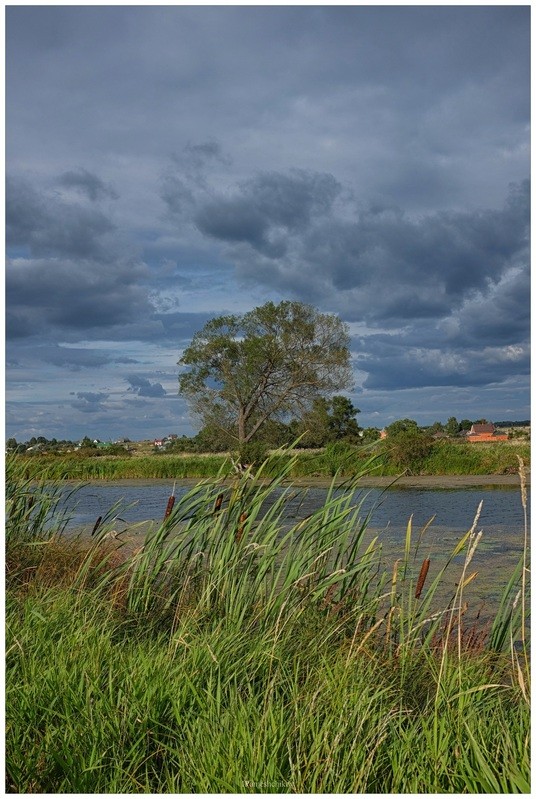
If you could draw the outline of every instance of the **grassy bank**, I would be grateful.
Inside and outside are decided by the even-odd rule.
[[[43,455],[24,455],[12,456],[20,459],[29,477],[39,477],[46,473],[50,479],[96,480],[137,479],[175,479],[215,477],[231,462],[228,455],[159,455],[132,458],[116,456],[91,457]],[[415,475],[470,475],[503,474],[517,471],[518,457],[530,465],[530,446],[526,444],[497,443],[480,445],[437,441],[428,455],[410,466],[408,473]],[[394,476],[401,473],[401,467],[390,463],[388,447],[380,444],[373,448],[343,446],[328,447],[324,451],[288,453],[273,457],[264,472],[275,477],[283,467],[290,478],[313,477],[331,477],[338,473],[349,478],[360,474],[367,462],[370,474],[381,476]],[[369,462],[373,454],[374,462]]]
[[[350,483],[348,492],[329,494],[323,508],[289,528],[282,520],[287,502],[296,494],[292,487],[276,494],[296,464],[291,457],[267,485],[247,476],[235,481],[211,480],[196,486],[176,504],[164,525],[148,534],[143,547],[125,559],[109,538],[105,520],[90,544],[64,542],[56,504],[60,487],[28,480],[19,461],[8,463],[7,564],[6,766],[10,793],[516,793],[529,791],[529,677],[525,626],[525,554],[506,588],[494,621],[484,630],[465,607],[464,588],[476,577],[470,566],[479,538],[477,520],[443,564],[427,564],[420,538],[409,524],[395,572],[382,573],[380,542],[363,545],[367,523]],[[437,606],[437,590],[449,561],[459,565],[448,606]]]

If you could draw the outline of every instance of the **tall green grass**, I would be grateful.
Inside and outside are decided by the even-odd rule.
[[[170,455],[160,455],[133,457],[107,456],[92,457],[45,455],[17,456],[24,465],[28,476],[34,478],[46,471],[51,479],[93,480],[142,479],[175,479],[217,477],[222,467],[231,466],[231,456],[222,454],[206,455]],[[274,454],[263,471],[273,477],[292,460],[289,478],[316,477],[332,478],[335,474],[345,477],[355,477],[362,473],[366,463],[370,475],[397,476],[401,468],[389,461],[388,441],[372,445],[356,447],[340,443],[331,444],[321,451],[300,451],[293,455],[284,450]],[[473,444],[436,441],[428,455],[413,465],[412,473],[420,475],[470,475],[501,474],[517,470],[517,457],[522,457],[526,464],[530,463],[530,449],[528,445],[504,443],[490,444]],[[376,455],[374,462],[370,462],[371,452]]]
[[[529,682],[526,627],[527,554],[509,583],[490,633],[475,638],[465,624],[465,588],[475,578],[470,565],[479,540],[478,518],[446,560],[461,561],[449,604],[440,604],[438,589],[448,563],[426,576],[419,553],[423,531],[415,533],[410,520],[395,570],[383,571],[380,540],[364,541],[369,519],[363,512],[358,478],[330,490],[324,506],[305,519],[289,519],[289,507],[297,516],[301,493],[287,484],[295,459],[278,460],[278,475],[270,477],[274,460],[231,481],[226,471],[191,488],[157,530],[150,530],[141,548],[121,559],[110,548],[110,525],[104,520],[89,545],[80,542],[67,568],[69,578],[46,582],[48,542],[61,545],[65,523],[33,525],[17,496],[50,492],[45,483],[28,485],[18,463],[9,465],[8,555],[12,567],[7,579],[6,740],[7,791],[21,793],[512,793],[529,792]],[[19,580],[16,561],[23,550],[26,568],[32,536],[43,545],[33,548],[40,569]]]
[[[508,472],[513,473],[518,471],[518,457],[523,458],[525,463],[530,464],[530,446],[526,444],[497,443],[493,444],[455,443],[440,440],[435,443],[429,454],[420,465],[423,474],[429,474],[433,475],[448,474],[468,475],[473,474],[502,474]]]

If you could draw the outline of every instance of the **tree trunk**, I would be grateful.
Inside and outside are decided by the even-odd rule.
[[[240,407],[238,418],[238,435],[239,445],[246,443],[245,417],[244,410]]]

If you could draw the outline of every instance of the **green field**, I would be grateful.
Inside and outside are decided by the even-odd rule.
[[[494,620],[484,628],[465,605],[464,588],[476,577],[470,565],[479,540],[478,523],[460,540],[443,566],[458,564],[449,605],[438,603],[436,590],[442,573],[428,578],[419,533],[408,526],[403,552],[394,571],[382,572],[378,542],[364,544],[367,520],[353,503],[353,480],[347,492],[329,492],[324,506],[289,530],[283,524],[284,507],[295,489],[289,486],[269,504],[297,464],[291,458],[265,464],[260,476],[279,468],[273,479],[208,480],[181,497],[164,525],[148,533],[143,547],[125,557],[108,536],[106,520],[90,544],[63,540],[63,520],[56,507],[62,485],[28,478],[22,458],[8,461],[6,533],[6,768],[8,793],[523,793],[530,792],[526,548],[514,575],[505,575],[504,595]]]

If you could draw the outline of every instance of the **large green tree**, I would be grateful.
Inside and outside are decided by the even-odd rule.
[[[300,431],[305,431],[302,443],[307,446],[320,447],[334,441],[344,440],[350,443],[356,443],[360,441],[360,429],[355,417],[360,412],[346,396],[337,395],[330,398],[321,397],[314,400],[310,411],[305,414],[298,426]]]
[[[185,369],[179,377],[179,389],[204,425],[216,425],[226,430],[232,430],[240,445],[250,442],[268,420],[288,418],[292,414],[304,414],[315,399],[352,386],[348,328],[337,316],[321,313],[310,305],[285,300],[277,305],[271,302],[242,315],[221,316],[210,321],[197,333],[179,361],[179,365]]]

